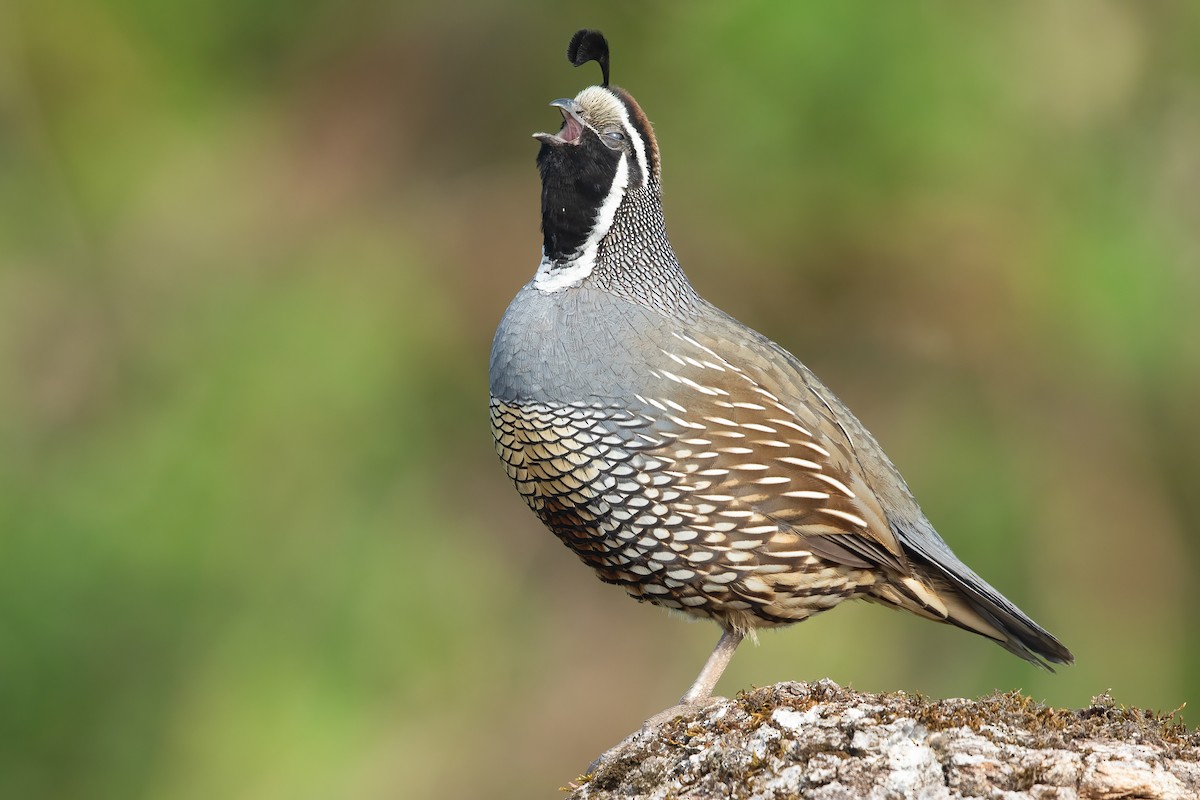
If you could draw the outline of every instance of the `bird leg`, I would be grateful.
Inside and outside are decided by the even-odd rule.
[[[677,704],[656,714],[645,721],[638,730],[604,753],[590,764],[585,774],[594,774],[607,764],[613,762],[635,741],[667,722],[693,710],[710,699],[712,692],[744,635],[735,631],[726,629],[692,686]]]
[[[680,701],[680,705],[694,705],[703,701],[710,697],[714,688],[725,670],[743,637],[742,633],[732,630],[725,630],[719,641],[695,681]]]

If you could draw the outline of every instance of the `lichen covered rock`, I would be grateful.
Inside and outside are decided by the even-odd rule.
[[[929,701],[906,693],[865,694],[822,681],[815,683],[785,683],[710,703],[639,731],[600,758],[595,767],[572,786],[571,800],[709,798],[863,800],[968,798],[1086,800],[1129,798],[1188,800],[1200,799],[1200,737],[1167,717],[1115,706],[1105,694],[1084,710],[1062,710],[1045,707],[1016,692],[976,700]]]

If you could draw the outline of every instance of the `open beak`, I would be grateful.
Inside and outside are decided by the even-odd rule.
[[[581,139],[584,127],[580,114],[582,108],[573,98],[561,98],[553,101],[548,105],[559,108],[563,118],[563,125],[556,135],[542,132],[533,134],[533,138],[550,145],[578,145]]]

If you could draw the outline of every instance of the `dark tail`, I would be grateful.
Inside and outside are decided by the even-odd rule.
[[[915,575],[901,579],[877,591],[878,599],[930,618],[946,622],[990,638],[1010,652],[1040,667],[1053,671],[1051,664],[1072,664],[1075,657],[1059,640],[1035,622],[957,558],[936,534],[932,543],[922,536],[914,543],[911,537],[904,537]]]

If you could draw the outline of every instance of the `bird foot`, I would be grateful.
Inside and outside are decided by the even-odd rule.
[[[718,702],[725,702],[727,698],[716,696],[709,696],[695,702],[681,702],[657,713],[644,721],[637,731],[629,735],[616,745],[606,751],[589,765],[585,774],[594,776],[601,770],[615,763],[661,726],[700,710]]]

